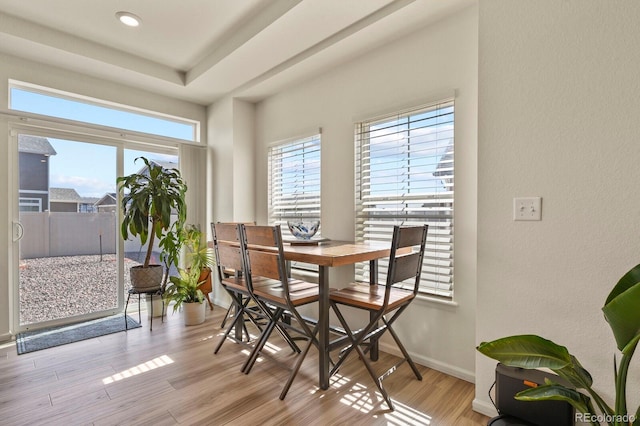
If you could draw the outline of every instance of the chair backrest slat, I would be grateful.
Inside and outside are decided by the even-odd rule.
[[[283,290],[286,298],[289,299],[288,277],[287,276],[281,234],[281,230],[279,225],[273,226],[248,226],[240,225],[240,233],[243,241],[241,242],[244,252],[245,264],[245,268],[251,268],[246,270],[249,283],[251,287],[255,276],[277,280],[282,283]]]
[[[249,247],[247,250],[250,262],[252,276],[259,276],[272,279],[281,280],[278,254],[264,251]]]
[[[241,251],[239,246],[232,246],[224,242],[220,242],[218,246],[218,255],[217,262],[219,266],[226,270],[242,271],[243,267],[242,262]]]
[[[396,256],[393,261],[395,264],[392,269],[394,274],[391,278],[392,283],[396,283],[401,282],[410,278],[415,278],[416,275],[421,267],[421,257],[419,252],[415,252],[407,255]]]
[[[393,235],[390,260],[387,278],[385,300],[388,301],[389,289],[392,285],[414,277],[414,296],[418,292],[426,243],[426,238],[428,229],[428,225],[422,226],[395,226]],[[414,248],[413,252],[407,254],[403,254],[401,249],[406,249],[412,247]],[[418,247],[416,251],[414,247]]]
[[[219,241],[226,241],[230,242],[233,241],[237,242],[238,240],[237,232],[237,228],[236,224],[226,223],[218,223],[216,224],[212,224],[212,228],[216,227],[214,231],[216,236]]]
[[[231,223],[212,223],[211,225],[217,269],[219,278],[222,283],[223,277],[231,271],[237,274],[241,272],[243,268],[241,249],[239,245],[238,230],[238,225]]]
[[[250,246],[254,246],[277,247],[276,234],[275,236],[274,227],[268,226],[246,226],[244,227],[247,244]]]

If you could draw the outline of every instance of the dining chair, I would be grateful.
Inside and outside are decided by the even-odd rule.
[[[300,280],[288,278],[280,226],[247,226],[240,224],[240,242],[244,263],[245,280],[254,299],[269,317],[269,321],[258,340],[243,369],[246,374],[250,372],[258,357],[263,353],[263,349],[274,329],[280,328],[295,335],[295,340],[306,340],[306,344],[302,350],[294,350],[296,356],[290,368],[290,373],[279,398],[284,399],[312,344],[318,346],[316,335],[318,330],[317,324],[311,328],[297,309],[302,306],[317,302],[319,297],[318,285]]]
[[[221,328],[225,328],[226,322],[235,315],[235,304],[231,303],[227,310],[227,311],[221,323]],[[227,278],[235,274],[235,270],[227,268],[223,271],[223,275]],[[236,225],[240,223],[245,223],[249,225],[255,225],[255,222],[217,222],[221,224],[225,224]]]
[[[332,291],[329,296],[330,305],[347,333],[349,345],[339,353],[339,357],[329,375],[335,374],[349,355],[354,349],[359,356],[390,409],[395,410],[394,406],[381,381],[395,371],[403,362],[407,362],[418,380],[422,380],[422,376],[394,330],[392,325],[409,305],[418,293],[426,240],[428,225],[422,226],[394,226],[386,282],[381,284],[353,283],[342,289]],[[387,330],[392,337],[404,357],[379,377],[364,354]],[[346,320],[339,306],[345,306],[369,311],[369,323],[360,329],[352,329]],[[398,284],[409,280],[413,281],[410,289],[401,288]]]
[[[239,224],[225,223],[212,223],[211,226],[216,263],[216,267],[220,284],[227,292],[231,298],[231,306],[235,312],[233,319],[226,328],[224,334],[214,350],[216,355],[226,340],[230,338],[238,343],[243,343],[246,335],[246,341],[250,343],[250,334],[245,324],[247,320],[252,322],[261,333],[262,329],[256,311],[248,306],[251,299],[245,280],[242,273],[243,263],[239,242]],[[239,326],[242,330],[242,335],[238,337],[231,332],[237,330]],[[225,321],[221,327],[225,329]]]

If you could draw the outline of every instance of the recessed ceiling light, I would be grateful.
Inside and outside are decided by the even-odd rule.
[[[125,25],[132,27],[136,27],[140,25],[142,21],[141,18],[129,12],[128,12],[121,11],[116,13],[116,17],[117,17],[119,21]]]

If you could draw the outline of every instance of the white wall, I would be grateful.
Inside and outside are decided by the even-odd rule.
[[[477,9],[471,8],[441,22],[344,64],[314,80],[272,97],[258,104],[256,112],[256,218],[259,223],[267,223],[267,148],[270,143],[309,133],[322,126],[322,217],[323,237],[348,240],[355,238],[354,197],[354,124],[357,120],[438,99],[440,94],[456,89],[456,138],[455,295],[456,307],[417,300],[399,322],[399,333],[417,362],[435,367],[471,381],[474,375],[476,244],[477,60]],[[330,271],[331,285],[338,286],[353,278],[352,266]]]
[[[83,75],[5,55],[0,54],[0,100],[0,113],[8,111],[8,80],[13,79],[70,92],[176,116],[205,122],[207,110],[202,106],[165,97]],[[15,195],[10,193],[11,185],[10,180],[15,166],[10,163],[9,136],[8,126],[5,118],[0,118],[0,200],[4,201],[0,206],[0,241],[5,241],[5,244],[0,244],[0,342],[9,338],[12,293],[10,267],[18,262],[12,258],[11,217],[8,200]],[[207,140],[206,128],[203,127],[202,140]]]
[[[637,74],[640,67],[640,3],[633,0],[606,2],[598,0],[566,1],[549,0],[529,1],[495,0],[480,2],[479,23],[479,57],[478,254],[477,343],[512,334],[535,333],[565,345],[594,376],[595,388],[612,397],[614,340],[600,310],[611,288],[627,270],[638,263],[640,250],[640,169],[637,164],[640,157],[640,79]],[[477,353],[475,408],[491,413],[487,392],[493,380],[495,362]],[[512,222],[512,198],[518,196],[542,196],[542,222]],[[636,361],[632,367],[635,376],[628,386],[636,392],[640,387]],[[637,398],[630,408],[636,410]]]
[[[207,232],[211,238],[210,222],[255,222],[255,151],[254,147],[255,135],[255,104],[230,97],[226,97],[212,105],[207,109],[208,145],[208,181]],[[222,306],[228,306],[232,300],[214,278],[213,302]]]

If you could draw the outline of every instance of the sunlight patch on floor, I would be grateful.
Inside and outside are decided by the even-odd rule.
[[[340,393],[345,392],[339,401],[343,404],[366,414],[371,412],[382,404],[386,407],[383,401],[382,395],[376,391],[375,394],[376,400],[371,399],[371,390],[365,386],[358,383],[352,383],[349,378],[336,373],[331,379],[330,384],[331,388],[338,389]],[[426,414],[412,408],[394,399],[395,410],[382,414],[387,421],[388,425],[404,425],[409,426],[432,425],[432,417]],[[318,392],[319,388],[316,388],[312,393]]]
[[[104,385],[112,383],[131,377],[156,369],[173,363],[175,362],[167,355],[164,355],[130,368],[121,372],[115,374],[102,380]]]

